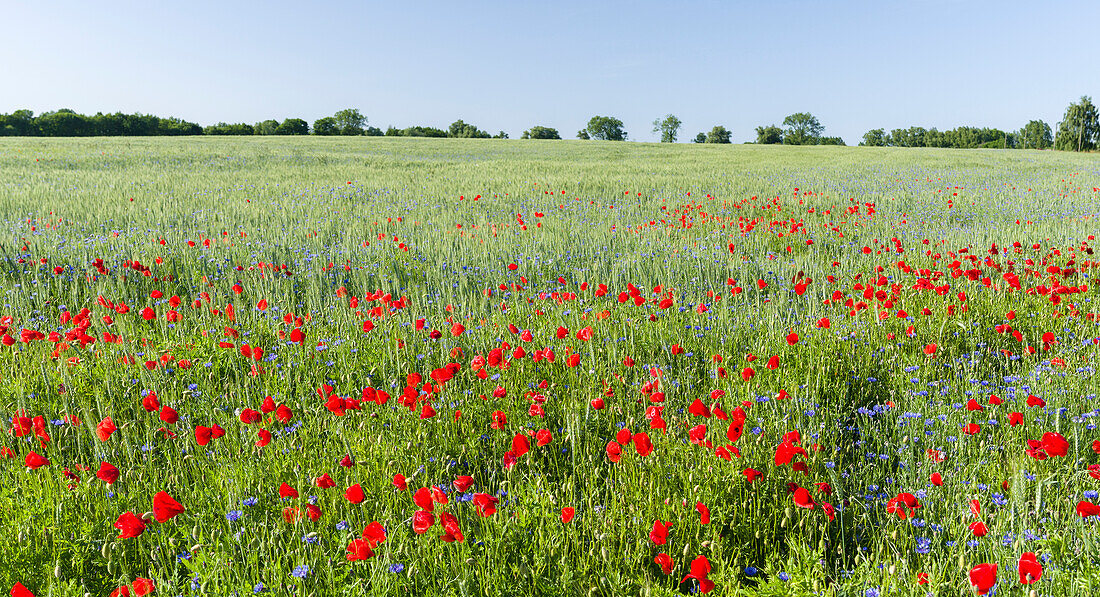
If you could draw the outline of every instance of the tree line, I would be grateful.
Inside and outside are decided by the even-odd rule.
[[[494,135],[460,119],[444,129],[427,126],[413,126],[401,129],[391,126],[384,131],[368,124],[367,118],[356,108],[348,108],[309,123],[301,118],[271,119],[253,124],[220,122],[206,127],[174,117],[164,118],[146,114],[98,113],[90,117],[65,108],[36,115],[31,110],[17,110],[10,114],[0,114],[0,136],[34,136],[57,137],[108,136],[249,135],[387,136],[396,137],[479,138],[509,138],[503,130]],[[1057,149],[1071,151],[1090,151],[1100,146],[1100,113],[1087,95],[1070,104],[1056,130],[1042,120],[1032,120],[1018,130],[1010,132],[994,128],[964,126],[945,131],[915,126],[905,129],[873,129],[864,134],[860,146],[971,148]],[[824,136],[824,127],[812,113],[800,112],[786,116],[780,126],[774,124],[758,126],[755,130],[757,144],[811,145],[845,145],[843,138]],[[626,141],[628,136],[620,119],[610,116],[596,115],[575,135],[579,139]],[[683,121],[671,113],[653,120],[653,132],[660,135],[661,143],[675,143],[678,139]],[[696,143],[731,144],[732,132],[722,125],[716,125],[708,132],[700,132],[692,139]],[[562,139],[557,129],[538,124],[523,132],[521,139]]]

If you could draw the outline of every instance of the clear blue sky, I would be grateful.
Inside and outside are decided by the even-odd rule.
[[[26,107],[39,112],[65,107],[84,113],[123,111],[176,116],[204,124],[298,117],[311,121],[346,107],[358,107],[374,126],[447,125],[459,118],[491,132],[504,130],[514,138],[535,123],[555,127],[569,139],[596,113],[622,119],[631,140],[653,141],[652,119],[670,112],[683,119],[682,142],[718,123],[732,130],[734,142],[752,139],[756,125],[780,123],[786,114],[808,110],[819,118],[827,135],[839,135],[852,145],[870,128],[984,126],[1015,130],[1035,117],[1056,125],[1068,104],[1083,95],[1100,96],[1099,1],[824,1],[792,0],[655,2],[546,1],[440,2],[232,2],[105,2],[30,0],[6,3],[0,47],[0,113]]]

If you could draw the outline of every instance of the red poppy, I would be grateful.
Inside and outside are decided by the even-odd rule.
[[[363,539],[353,539],[346,549],[348,553],[346,557],[347,561],[361,561],[374,557],[373,547],[370,541]]]
[[[394,475],[392,483],[399,490],[403,491],[407,490],[407,484],[405,476],[399,473]]]
[[[561,520],[563,524],[567,524],[572,521],[575,516],[575,509],[572,507],[564,507],[561,511]]]
[[[1044,451],[1050,456],[1065,457],[1068,453],[1068,441],[1060,434],[1056,432],[1046,432],[1042,438],[1042,446]]]
[[[1085,501],[1080,501],[1076,507],[1077,514],[1081,517],[1100,516],[1100,505]]]
[[[132,512],[126,512],[119,516],[113,526],[120,531],[119,539],[135,538],[141,535],[144,531],[146,526],[142,519],[137,516]]]
[[[1041,579],[1043,569],[1037,560],[1035,553],[1031,552],[1027,552],[1021,555],[1018,564],[1018,571],[1021,584],[1031,584]]]
[[[673,560],[671,558],[668,554],[661,552],[654,559],[654,563],[660,566],[663,573],[666,575],[670,574],[674,566]]]
[[[478,514],[483,517],[488,517],[497,512],[496,507],[498,499],[486,493],[476,493],[472,501],[475,504]]]
[[[632,439],[636,451],[639,456],[644,457],[650,455],[654,449],[648,434],[641,432],[634,435]]]
[[[522,456],[529,451],[529,443],[527,437],[522,433],[517,433],[512,440],[512,450],[515,454],[516,458]]]
[[[25,465],[32,470],[50,464],[50,462],[47,458],[32,451],[30,451],[25,458]]]
[[[690,567],[690,573],[683,577],[681,584],[690,578],[696,579],[699,583],[699,593],[708,593],[715,588],[715,583],[707,578],[711,569],[710,563],[705,556],[700,555],[691,562]]]
[[[620,462],[622,449],[619,443],[613,440],[608,442],[605,448],[605,452],[608,458],[614,463]]]
[[[986,595],[996,582],[997,568],[997,564],[990,564],[986,563],[977,565],[969,571],[969,576],[970,584],[976,588],[978,595]]]
[[[96,425],[96,437],[102,442],[106,442],[112,434],[117,428],[110,417],[106,417]]]
[[[109,485],[113,484],[118,478],[120,474],[119,470],[112,465],[106,462],[101,462],[101,465],[96,474],[97,478]]]
[[[159,523],[165,522],[185,511],[184,507],[167,493],[163,491],[159,491],[154,497],[154,501],[153,510],[155,519]]]
[[[431,512],[434,508],[435,501],[432,497],[431,490],[425,487],[423,487],[414,492],[413,499],[416,506],[424,510]]]
[[[1015,426],[1019,425],[1023,423],[1023,416],[1021,412],[1012,412],[1009,416],[1009,422],[1010,426]]]
[[[814,500],[809,491],[799,486],[793,493],[792,497],[796,506],[808,509],[813,509],[816,505]]]
[[[900,493],[895,497],[887,502],[887,513],[893,513],[898,515],[899,519],[903,520],[914,515],[914,510],[921,507],[919,502],[916,497],[908,493]]]
[[[413,517],[413,530],[418,534],[423,534],[434,525],[434,516],[430,511],[424,510],[418,510]]]
[[[365,499],[365,495],[360,484],[354,484],[346,489],[344,496],[346,500],[354,504],[361,504]]]
[[[668,530],[672,523],[663,523],[659,520],[653,522],[652,528],[649,534],[649,539],[656,545],[662,545],[666,544],[668,536]]]
[[[165,406],[160,409],[160,414],[159,416],[160,420],[168,424],[173,424],[177,422],[179,418],[178,414],[173,408],[168,406]]]
[[[746,476],[749,483],[753,482],[762,476],[762,472],[751,468],[747,468],[743,470],[742,474]]]
[[[279,490],[280,497],[285,498],[295,498],[299,497],[298,491],[284,482],[280,487]]]
[[[472,476],[467,475],[463,475],[456,478],[452,483],[455,488],[460,492],[465,492],[474,484],[474,480]]]
[[[155,591],[155,586],[153,580],[139,577],[135,579],[132,585],[133,591],[138,597],[142,597]]]
[[[701,502],[697,502],[695,507],[696,511],[700,514],[700,524],[709,524],[710,520],[710,512],[708,507]]]
[[[984,522],[977,521],[970,524],[969,528],[975,537],[980,537],[984,536],[988,533],[988,529]]]

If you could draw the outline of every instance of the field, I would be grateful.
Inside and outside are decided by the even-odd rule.
[[[1100,458],[1096,241],[1100,162],[1096,156],[1041,152],[360,138],[124,139],[0,140],[3,295],[0,328],[0,589],[16,595],[443,595],[961,595],[1090,595],[1100,589]]]

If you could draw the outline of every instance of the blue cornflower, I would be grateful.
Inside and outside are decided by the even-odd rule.
[[[292,576],[298,578],[303,579],[307,577],[310,571],[310,567],[307,565],[300,565],[295,567],[291,573]]]

